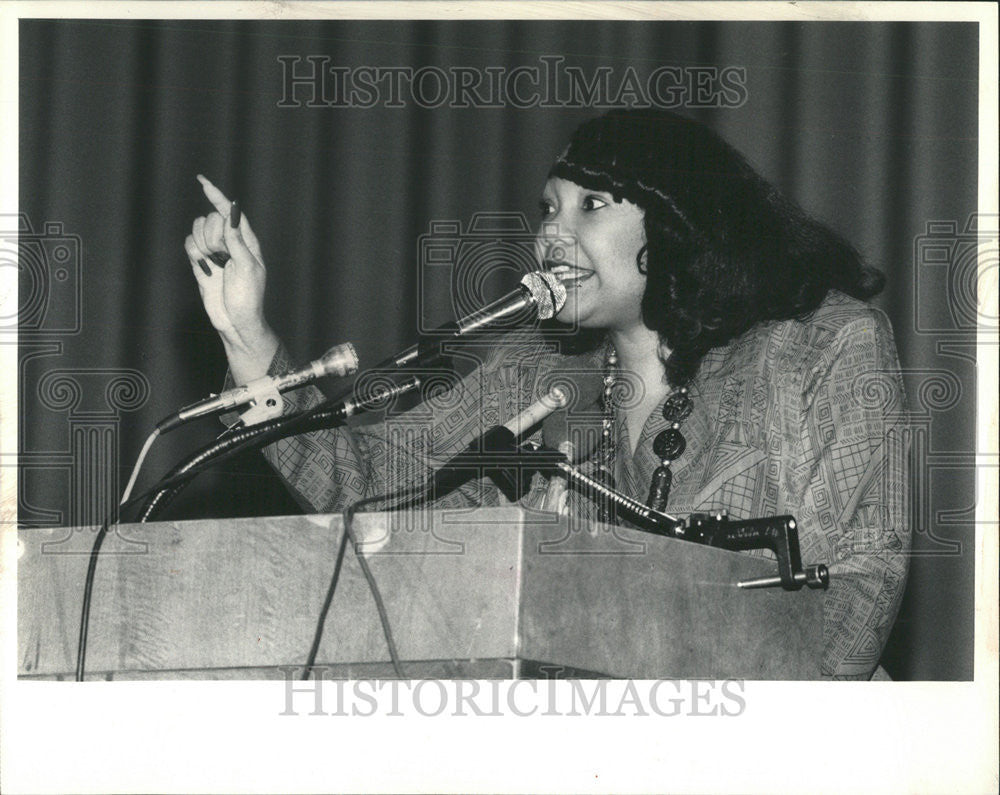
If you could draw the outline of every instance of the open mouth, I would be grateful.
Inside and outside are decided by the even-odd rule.
[[[558,264],[546,262],[546,269],[553,273],[565,287],[571,287],[586,281],[596,273],[592,270],[578,268],[561,263]]]

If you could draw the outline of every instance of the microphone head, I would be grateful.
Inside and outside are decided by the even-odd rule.
[[[329,375],[340,376],[351,375],[357,372],[359,365],[358,355],[352,343],[348,342],[331,348],[319,360],[323,375]]]
[[[539,319],[546,320],[555,316],[562,308],[566,301],[567,295],[566,288],[553,273],[542,271],[536,271],[523,276],[521,282],[528,290],[537,308]]]
[[[552,413],[544,420],[542,428],[544,446],[563,452],[572,464],[578,463],[590,457],[596,449],[601,436],[603,413],[600,400],[603,390],[603,380],[599,371],[585,368],[575,369],[563,368],[554,370],[539,379],[542,389],[547,390],[557,387],[567,395],[566,407]]]

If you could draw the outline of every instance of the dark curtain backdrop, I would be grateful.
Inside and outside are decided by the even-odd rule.
[[[435,219],[468,222],[476,212],[521,211],[532,219],[548,166],[578,122],[601,111],[594,108],[419,108],[278,107],[284,86],[279,56],[329,56],[331,66],[538,67],[542,56],[559,55],[588,74],[608,66],[619,79],[630,65],[643,77],[660,65],[745,68],[746,101],[738,107],[677,109],[709,123],[784,191],[848,238],[888,276],[888,288],[876,301],[892,317],[913,407],[923,423],[915,455],[914,556],[905,604],[884,661],[894,676],[929,680],[972,677],[975,350],[968,302],[975,298],[975,274],[961,248],[977,197],[978,30],[971,24],[848,23],[364,22],[22,21],[20,44],[20,208],[48,259],[33,271],[20,262],[21,524],[30,525],[91,523],[121,489],[145,436],[161,416],[219,388],[226,365],[220,344],[204,316],[182,245],[194,217],[208,210],[194,175],[201,171],[242,202],[262,241],[269,269],[268,310],[273,325],[298,357],[314,357],[335,342],[352,340],[369,364],[414,341],[419,311],[428,323],[452,318],[448,279],[420,288],[417,241]],[[258,458],[253,455],[189,487],[171,510],[173,518],[299,512]],[[219,432],[207,419],[161,439],[147,462],[144,483]],[[72,245],[68,268],[55,269],[63,237]]]

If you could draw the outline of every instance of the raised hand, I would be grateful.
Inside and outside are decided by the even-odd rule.
[[[234,378],[240,383],[265,373],[277,346],[277,339],[265,320],[263,308],[267,274],[257,239],[245,214],[205,177],[197,175],[205,194],[216,211],[194,220],[191,234],[185,239],[184,247],[196,279],[205,309],[210,321],[223,340]]]

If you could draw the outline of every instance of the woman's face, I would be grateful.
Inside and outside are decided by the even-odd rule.
[[[641,303],[647,278],[637,268],[637,256],[645,241],[642,209],[626,200],[615,202],[610,194],[586,189],[575,183],[552,177],[546,183],[540,203],[542,210],[541,228],[536,239],[537,253],[545,268],[552,271],[567,288],[567,302],[556,318],[567,323],[575,323],[582,327],[628,330],[642,324]]]

